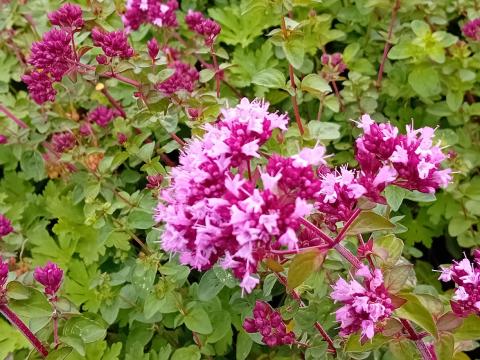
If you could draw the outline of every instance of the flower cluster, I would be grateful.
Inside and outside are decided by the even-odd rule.
[[[292,332],[287,330],[286,325],[278,311],[272,309],[268,303],[261,301],[257,301],[253,310],[253,318],[246,318],[243,323],[243,327],[247,333],[254,333],[259,332],[262,336],[262,341],[267,345],[271,347],[288,344],[293,344],[295,341],[295,334]]]
[[[54,102],[57,93],[53,86],[54,82],[48,73],[41,70],[34,70],[29,72],[22,76],[22,81],[27,85],[28,91],[31,97],[36,103],[40,105],[48,101]]]
[[[52,25],[56,25],[72,32],[80,30],[84,25],[84,21],[82,15],[82,9],[78,5],[66,3],[58,9],[48,14],[48,18]]]
[[[284,129],[288,120],[286,116],[268,112],[268,104],[257,101],[250,102],[244,98],[237,107],[222,110],[222,119],[216,124],[205,126],[206,133],[203,138],[193,140],[185,147],[180,159],[180,165],[171,170],[171,186],[161,192],[161,201],[156,209],[155,220],[165,222],[165,229],[162,236],[162,246],[165,251],[180,253],[180,261],[199,269],[209,269],[219,258],[224,267],[232,269],[235,275],[242,280],[241,286],[249,293],[258,282],[258,278],[252,276],[266,249],[283,245],[293,249],[297,241],[295,233],[299,225],[297,219],[308,214],[311,208],[300,199],[295,200],[287,195],[277,192],[274,178],[267,174],[262,174],[263,190],[257,189],[254,182],[243,178],[240,174],[244,173],[247,161],[259,156],[258,149],[271,136],[273,129]],[[277,242],[272,242],[272,238],[276,238]]]
[[[49,296],[54,297],[60,287],[63,277],[63,270],[59,268],[56,264],[49,262],[43,267],[37,267],[34,272],[34,277],[36,281],[37,281],[45,287],[45,293]]]
[[[7,281],[9,269],[8,264],[8,262],[3,262],[0,258],[0,291],[4,287]]]
[[[189,29],[204,37],[205,45],[210,46],[214,43],[215,39],[221,31],[220,25],[216,22],[210,19],[205,18],[201,12],[189,10],[185,18],[185,21]]]
[[[110,32],[104,32],[97,28],[94,28],[91,33],[94,45],[101,47],[104,53],[108,57],[118,57],[122,59],[127,59],[133,56],[134,52],[133,48],[129,45],[126,33],[122,30],[118,30]]]
[[[151,23],[159,27],[177,27],[178,25],[175,12],[179,6],[177,0],[169,0],[165,2],[160,0],[127,0],[126,5],[126,11],[122,17],[123,22],[127,31],[137,30],[143,23]]]
[[[353,278],[349,283],[342,278],[338,279],[333,287],[333,291],[329,296],[336,302],[340,302],[344,305],[336,311],[336,319],[340,324],[341,330],[339,335],[346,336],[361,330],[361,338],[362,342],[372,338],[381,326],[382,321],[388,319],[394,310],[392,300],[384,285],[383,275],[379,269],[375,269],[373,275],[365,265],[356,272],[356,276],[364,278],[364,286]]]
[[[8,143],[8,137],[6,135],[2,134],[0,134],[0,144],[4,144]]]
[[[2,214],[0,214],[0,238],[1,238],[8,235],[9,234],[14,230],[9,219]]]
[[[455,282],[456,288],[454,295],[452,298],[451,305],[453,312],[459,316],[466,317],[471,314],[480,315],[480,254],[478,250],[474,254],[474,262],[472,263],[466,258],[465,258],[449,267],[442,268],[442,272],[439,278],[443,282],[453,281]]]
[[[94,109],[89,112],[88,117],[90,121],[95,123],[101,127],[105,127],[118,115],[116,109],[112,109],[102,105],[100,105]]]
[[[154,38],[153,38],[147,42],[148,53],[151,59],[154,60],[156,59],[160,49],[159,50],[159,45],[156,39]]]
[[[178,91],[183,90],[189,92],[193,91],[199,78],[199,74],[197,70],[188,64],[184,63],[180,61],[175,61],[167,66],[175,70],[175,71],[169,78],[164,81],[160,83],[156,84],[156,89],[160,91],[166,95],[170,95]]]
[[[52,136],[51,141],[53,148],[57,153],[62,153],[67,151],[71,149],[75,146],[76,142],[76,140],[74,136],[71,132],[67,131],[68,132],[56,133]]]
[[[451,169],[441,170],[441,162],[447,158],[438,145],[433,145],[434,128],[426,127],[416,130],[411,126],[407,126],[407,134],[400,134],[397,128],[388,123],[377,124],[367,115],[363,115],[357,126],[363,129],[364,134],[356,140],[356,157],[361,169],[359,183],[367,189],[367,195],[375,201],[381,201],[380,193],[388,184],[394,184],[412,190],[428,193],[433,193],[436,189],[446,187],[451,179]]]
[[[477,41],[480,41],[480,18],[477,18],[467,22],[463,27],[462,30],[465,36],[473,39]]]
[[[155,189],[160,187],[162,183],[163,179],[163,176],[160,174],[154,174],[156,175],[151,175],[147,176],[147,183],[146,188],[149,189]]]
[[[342,54],[337,52],[338,53],[330,54],[323,54],[321,57],[321,61],[323,65],[330,66],[336,72],[341,73],[345,71],[347,67],[342,58]]]

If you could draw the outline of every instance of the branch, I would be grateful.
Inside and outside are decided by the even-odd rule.
[[[7,117],[14,121],[16,124],[22,128],[29,128],[29,126],[24,122],[17,117],[4,106],[0,104],[0,111],[4,113]]]

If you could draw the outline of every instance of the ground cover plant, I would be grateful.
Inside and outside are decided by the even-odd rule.
[[[385,0],[186,0],[71,1],[0,1],[0,359],[143,359],[147,360],[234,359],[476,359],[480,334],[480,216],[479,133],[480,4],[475,0],[437,1]]]

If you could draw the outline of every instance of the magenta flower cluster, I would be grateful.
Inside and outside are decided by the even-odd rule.
[[[340,324],[340,335],[347,336],[361,330],[361,338],[362,342],[372,338],[381,326],[382,321],[388,319],[394,310],[392,300],[387,290],[384,285],[383,275],[379,269],[374,269],[373,275],[365,265],[356,272],[356,276],[363,278],[363,285],[354,278],[348,282],[342,278],[338,279],[334,286],[330,296],[335,302],[339,302],[344,305],[336,311],[336,319]]]
[[[475,314],[480,316],[480,251],[476,250],[474,254],[474,262],[470,262],[467,258],[465,258],[458,262],[454,262],[451,266],[442,268],[442,272],[439,278],[440,280],[445,282],[452,281],[455,283],[456,287],[451,303],[452,310],[457,316],[466,317],[471,314]]]
[[[56,25],[72,32],[80,30],[84,25],[84,21],[82,15],[82,9],[77,5],[68,3],[64,3],[59,9],[48,14],[48,18],[52,25]]]
[[[257,301],[253,310],[253,318],[245,318],[243,325],[244,330],[249,333],[260,333],[262,336],[262,341],[267,345],[271,347],[282,345],[291,344],[295,343],[295,335],[292,331],[287,331],[286,325],[278,311],[272,309],[268,303],[261,301]]]
[[[1,296],[1,291],[5,285],[7,281],[8,277],[9,268],[8,266],[8,262],[3,262],[0,257],[0,294]],[[0,301],[2,300],[0,295]]]
[[[476,18],[467,22],[463,27],[462,30],[465,36],[477,41],[480,41],[480,18]]]
[[[164,81],[160,83],[156,84],[155,88],[160,91],[166,95],[170,95],[176,92],[183,90],[188,92],[192,92],[195,88],[197,82],[199,78],[199,74],[197,70],[188,64],[180,61],[175,61],[168,65],[168,67],[174,69],[175,71],[169,78]]]
[[[156,59],[160,49],[157,41],[154,37],[147,42],[148,53],[151,59],[154,60]]]
[[[337,52],[338,53],[328,54],[323,54],[321,57],[321,61],[323,65],[329,66],[334,70],[339,73],[341,73],[345,71],[347,67],[346,65],[343,61],[342,54]]]
[[[170,0],[166,1],[158,0],[127,0],[126,5],[126,11],[122,17],[123,22],[127,32],[138,29],[142,24],[151,23],[159,27],[177,27],[178,25],[176,15],[175,13],[179,6],[177,0]]]
[[[55,264],[49,261],[44,267],[37,267],[34,272],[34,279],[44,286],[45,290],[45,294],[49,296],[54,297],[59,289],[62,282],[63,276],[63,270],[61,269]]]
[[[215,39],[221,31],[221,27],[218,23],[211,19],[205,18],[201,12],[189,10],[185,18],[185,21],[190,30],[191,30],[203,37],[206,45],[210,46],[214,43]]]
[[[380,193],[387,185],[392,184],[412,190],[428,193],[433,193],[436,189],[446,187],[451,180],[451,169],[441,170],[441,164],[447,157],[438,145],[433,145],[434,128],[426,127],[415,130],[412,126],[408,126],[406,135],[400,134],[397,128],[388,123],[377,124],[367,115],[363,115],[357,127],[362,128],[364,134],[356,140],[356,157],[361,169],[358,182],[365,187],[368,196],[377,201],[381,201]]]
[[[6,135],[2,134],[0,134],[0,145],[7,144],[8,142],[8,137]]]
[[[67,132],[56,133],[52,135],[51,142],[52,145],[54,150],[58,153],[62,153],[67,151],[73,148],[76,144],[76,140],[72,132],[66,131]]]
[[[127,59],[133,56],[134,52],[133,48],[129,45],[126,33],[122,30],[118,30],[110,32],[106,32],[101,30],[97,28],[94,28],[91,33],[93,42],[95,46],[100,46],[107,57],[118,57],[122,59]]]
[[[82,11],[79,6],[65,3],[62,7],[47,15],[53,25],[58,25],[61,29],[52,29],[44,34],[41,41],[32,43],[31,53],[28,60],[29,64],[33,65],[34,69],[28,71],[22,77],[22,81],[26,83],[31,97],[38,105],[42,104],[46,102],[55,100],[56,93],[52,83],[61,81],[62,77],[69,71],[76,60],[74,52],[71,44],[73,33],[83,27],[84,22],[82,16]]]
[[[0,214],[0,238],[1,238],[8,235],[9,234],[14,230],[11,224],[11,222],[7,217],[2,214]]]
[[[95,123],[101,127],[106,127],[118,114],[117,110],[101,105],[94,109],[89,112],[88,117],[89,121]]]

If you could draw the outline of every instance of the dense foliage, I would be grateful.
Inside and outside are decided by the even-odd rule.
[[[251,359],[475,359],[480,333],[480,232],[480,130],[480,87],[480,4],[475,0],[215,0],[127,0],[80,1],[71,4],[54,1],[0,1],[0,324],[0,358],[193,360],[202,358]]]

